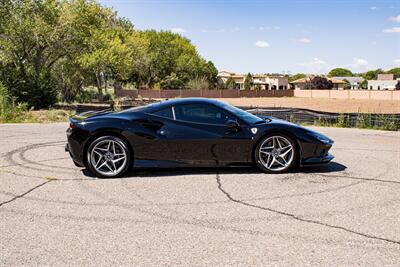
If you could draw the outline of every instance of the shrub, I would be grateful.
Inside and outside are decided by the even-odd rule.
[[[204,77],[198,77],[189,81],[186,86],[188,87],[186,88],[197,90],[205,89],[209,89],[209,83],[206,77],[202,76]]]
[[[356,127],[359,128],[369,128],[373,127],[373,124],[371,119],[371,115],[369,114],[358,114],[356,123]]]
[[[236,83],[232,77],[230,77],[226,80],[225,84],[225,88],[228,89],[236,89],[237,85],[236,87]]]
[[[114,99],[115,97],[113,93],[109,93],[109,92],[100,95],[97,91],[91,90],[83,90],[75,97],[75,101],[79,103],[87,103],[101,101],[110,101]]]
[[[174,73],[172,73],[172,74],[165,77],[160,83],[161,88],[164,89],[179,89],[183,88],[184,84],[183,83],[178,76]]]
[[[383,115],[378,115],[377,118],[378,125],[377,125],[374,127],[380,129],[385,130],[397,130],[398,127],[397,122],[395,115],[387,115],[381,114]]]
[[[253,78],[251,74],[249,73],[248,73],[245,78],[244,85],[244,89],[249,90],[250,90],[253,84]]]
[[[28,112],[27,105],[25,104],[16,104],[15,100],[16,99],[11,97],[9,93],[7,88],[1,83],[0,84],[0,122],[17,122],[24,121],[30,118],[31,116],[32,115]]]
[[[337,125],[335,126],[340,127],[350,127],[351,125],[350,117],[349,115],[341,114],[340,115],[338,119]]]

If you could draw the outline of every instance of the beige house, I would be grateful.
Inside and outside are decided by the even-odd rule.
[[[253,89],[258,87],[262,90],[285,90],[289,89],[288,86],[288,77],[282,76],[271,76],[263,74],[254,74],[253,77]],[[244,82],[247,74],[241,74],[230,72],[224,71],[220,71],[217,76],[220,83],[225,83],[230,77],[234,80],[236,84],[238,89],[244,89]]]
[[[292,86],[293,84],[294,89],[305,90],[307,90],[306,86],[309,82],[310,83],[312,77],[305,77],[307,78],[302,78],[291,82]],[[332,81],[333,85],[332,91],[333,90],[344,90],[346,83],[345,81],[327,78],[328,80]]]
[[[364,80],[364,78],[359,76],[350,77],[348,76],[335,76],[337,77],[332,77],[332,79],[337,80],[347,81],[346,80],[350,83],[350,87],[349,89],[353,90],[357,90],[362,89],[361,86],[361,84]]]
[[[394,75],[392,74],[378,74],[377,80],[368,80],[368,89],[371,90],[393,90],[396,88],[396,84],[400,81],[394,79]]]

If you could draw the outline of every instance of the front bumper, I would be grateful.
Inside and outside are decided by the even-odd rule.
[[[334,156],[331,154],[327,153],[327,154],[322,156],[316,157],[312,157],[305,159],[302,160],[300,164],[300,166],[310,166],[323,165],[327,164],[334,159]]]

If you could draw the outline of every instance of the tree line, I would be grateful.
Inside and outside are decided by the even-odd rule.
[[[171,88],[175,89],[186,88],[211,88],[216,85],[218,72],[213,63],[202,58],[193,44],[186,38],[168,31],[137,30],[128,19],[119,17],[113,9],[104,7],[93,0],[1,0],[0,5],[0,82],[7,88],[9,93],[19,102],[27,103],[29,107],[40,108],[51,106],[59,100],[71,102],[88,86],[96,86],[99,96],[104,95],[105,89],[109,86],[116,88],[128,83],[137,88]]]
[[[367,71],[363,73],[354,73],[350,70],[345,68],[335,68],[329,71],[327,75],[328,78],[337,77],[360,77],[364,79],[359,85],[361,89],[367,89],[367,80],[376,80],[379,74],[393,74],[395,80],[400,78],[400,68],[396,67],[385,71],[381,69],[371,70]],[[309,82],[305,85],[310,89],[317,89],[315,88],[324,89],[330,89],[333,87],[333,83],[325,77],[321,76],[314,76],[309,78]],[[289,77],[289,83],[299,79],[306,78],[308,75],[301,73],[296,74]],[[344,79],[347,84],[344,89],[350,89],[351,85],[348,80]],[[400,80],[396,86],[396,90],[400,90]]]

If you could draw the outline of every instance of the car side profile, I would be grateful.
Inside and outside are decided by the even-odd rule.
[[[132,168],[147,167],[227,166],[254,165],[266,173],[280,173],[287,172],[297,166],[324,164],[328,163],[334,158],[328,152],[334,141],[319,133],[286,121],[268,117],[260,117],[220,101],[202,98],[185,98],[164,101],[118,112],[108,111],[82,113],[70,119],[70,126],[67,131],[67,140],[66,149],[70,154],[74,162],[78,166],[89,168],[98,177],[120,177]]]

